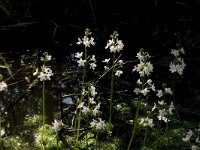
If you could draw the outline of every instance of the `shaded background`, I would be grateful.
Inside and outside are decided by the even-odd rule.
[[[84,31],[86,27],[91,29],[97,42],[96,55],[100,54],[103,58],[104,47],[109,36],[116,30],[119,32],[120,37],[123,41],[125,45],[125,49],[123,53],[124,60],[134,60],[137,52],[140,47],[147,49],[151,55],[155,55],[159,58],[157,62],[155,60],[155,68],[158,67],[156,72],[160,78],[162,77],[170,82],[171,79],[165,74],[168,69],[161,71],[161,63],[169,64],[169,58],[165,55],[169,54],[171,48],[176,48],[177,43],[184,47],[186,52],[185,59],[187,66],[183,78],[178,79],[177,89],[178,101],[181,107],[180,111],[186,116],[196,118],[198,121],[200,114],[199,110],[200,102],[200,66],[200,28],[200,19],[198,14],[200,13],[200,0],[145,0],[130,1],[98,0],[0,0],[0,52],[4,52],[9,56],[15,58],[16,54],[21,54],[28,49],[43,49],[49,51],[56,59],[58,64],[61,64],[65,56],[75,52],[74,47],[78,37],[82,37]],[[130,78],[125,81],[131,82]]]

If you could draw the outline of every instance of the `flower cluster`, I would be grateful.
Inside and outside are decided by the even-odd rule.
[[[55,132],[57,132],[61,130],[64,125],[62,121],[57,121],[59,120],[54,119],[54,122],[52,122],[53,128]]]
[[[140,120],[139,124],[143,126],[144,127],[148,127],[148,126],[152,128],[154,127],[153,119],[152,119],[148,117],[144,118],[140,118]]]
[[[186,134],[184,138],[182,138],[183,143],[184,142],[188,142],[191,146],[191,150],[199,150],[200,146],[200,126],[199,124],[199,128],[194,130],[193,132],[193,130],[189,130]]]
[[[95,119],[94,118],[90,124],[91,128],[93,128],[98,131],[101,131],[105,129],[106,128],[106,124],[105,121],[104,121],[100,118],[96,119],[98,120]]]
[[[141,77],[144,77],[145,75],[149,76],[151,73],[152,71],[153,73],[153,65],[148,61],[147,61],[150,57],[150,56],[147,52],[146,53],[142,47],[139,52],[138,52],[136,57],[140,60],[140,61],[139,65],[138,63],[136,67],[135,65],[133,71],[134,73],[135,71],[139,73]]]
[[[112,36],[111,34],[111,40],[108,41],[106,46],[105,49],[108,49],[109,48],[111,53],[121,52],[119,51],[123,50],[124,45],[122,41],[123,40],[118,40],[118,36],[119,36],[117,32],[115,30]]]
[[[88,91],[85,90],[85,88],[82,92],[83,95],[87,95],[86,94],[90,95],[87,103],[84,101],[79,103],[78,107],[77,108],[77,109],[81,109],[81,112],[85,115],[93,114],[93,116],[98,116],[96,115],[100,113],[99,108],[100,110],[100,104],[102,103],[99,103],[96,105],[95,106],[96,102],[94,99],[97,93],[96,90],[96,88],[91,84],[89,87]],[[93,108],[90,108],[91,107]]]
[[[44,64],[41,68],[39,72],[39,68],[36,68],[36,70],[33,74],[33,76],[34,76],[38,75],[36,76],[41,80],[39,81],[51,80],[51,76],[53,76],[53,74],[51,68],[45,65],[45,63],[51,60],[51,56],[50,54],[49,56],[47,52],[45,52],[43,53],[44,57],[41,57],[41,61],[45,62],[44,63]]]
[[[0,91],[3,91],[7,89],[7,84],[3,81],[1,81],[0,84]]]
[[[90,45],[94,46],[95,45],[94,38],[93,37],[89,38],[88,36],[92,34],[91,33],[89,29],[86,29],[85,34],[85,35],[82,39],[78,38],[78,40],[77,44],[80,45],[82,44],[86,47],[90,47]]]
[[[142,79],[138,79],[136,83],[137,83],[137,87],[134,89],[134,93],[137,95],[142,94],[143,96],[147,96],[150,91],[155,91],[155,87],[153,82],[152,80],[147,78],[145,81],[144,78],[145,76],[149,76],[153,70],[153,65],[149,62],[148,61],[149,57],[150,59],[150,55],[141,48],[139,52],[138,52],[136,57],[139,59],[140,63],[135,66],[134,67],[133,72],[138,72],[141,78]]]
[[[172,115],[173,115],[173,111],[175,108],[173,104],[173,102],[171,102],[170,106],[166,105],[168,104],[163,101],[165,100],[160,100],[162,101],[158,101],[157,105],[156,103],[154,103],[154,107],[152,108],[152,112],[155,112],[156,109],[158,113],[157,119],[160,121],[162,120],[163,121],[166,123],[170,121],[169,116]]]
[[[75,54],[75,58],[77,58],[77,62],[79,67],[83,67],[87,64],[85,63],[89,63],[90,67],[90,69],[94,70],[97,66],[96,64],[96,60],[95,55],[92,55],[90,59],[86,58],[88,57],[85,53],[85,57],[83,59],[83,52],[78,52],[76,53]],[[80,45],[82,44],[86,47],[90,47],[90,45],[94,46],[95,44],[94,39],[93,37],[89,38],[88,36],[92,34],[91,33],[89,29],[86,29],[85,34],[85,35],[82,39],[82,41],[79,37],[78,40],[77,44]],[[85,52],[86,54],[86,51]]]
[[[170,53],[175,57],[173,61],[171,63],[170,61],[169,70],[171,73],[178,73],[180,75],[184,74],[183,73],[184,68],[185,70],[186,65],[182,57],[180,57],[181,54],[185,54],[185,52],[183,48],[181,47],[180,49],[176,50],[177,49],[172,49]]]
[[[148,93],[150,93],[150,90],[155,91],[155,87],[154,84],[151,79],[149,79],[144,83],[142,83],[141,79],[138,79],[137,82],[136,82],[139,88],[136,88],[135,87],[134,92],[136,95],[141,94],[144,96],[147,96]]]

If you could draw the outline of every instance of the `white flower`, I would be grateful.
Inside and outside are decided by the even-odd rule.
[[[81,57],[77,62],[79,67],[84,66],[86,62],[86,60],[83,60]]]
[[[180,56],[179,55],[179,50],[171,49],[171,52],[170,53],[176,57]]]
[[[81,53],[78,52],[76,54],[75,52],[75,57],[79,59],[82,58],[83,54],[83,52],[79,52]]]
[[[119,70],[117,70],[115,74],[115,76],[120,77],[121,75],[122,73],[123,75],[123,71]]]
[[[6,90],[7,88],[7,84],[3,81],[1,82],[0,83],[0,91]]]
[[[182,141],[187,142],[189,141],[193,134],[194,134],[192,130],[189,130],[187,133],[185,138],[182,138]]]
[[[106,127],[105,121],[104,121],[100,118],[97,119],[99,120],[94,120],[94,118],[90,124],[91,128],[94,128],[99,131],[105,129]]]
[[[90,87],[90,92],[91,96],[95,97],[96,93],[97,95],[96,89],[92,84]]]
[[[140,74],[141,78],[142,77],[145,75],[149,76],[152,71],[153,73],[153,65],[149,62],[145,63],[141,61],[140,64],[136,64],[138,65],[134,67],[133,72],[136,71]]]
[[[142,85],[142,83],[140,79],[138,79],[136,83],[139,85]]]
[[[39,69],[37,67],[36,70],[33,74],[33,76],[37,75],[39,73]]]
[[[119,60],[118,63],[121,67],[124,63],[123,60]]]
[[[165,88],[165,93],[168,94],[172,95],[173,93],[171,89],[172,88]]]
[[[143,88],[145,89],[141,90],[141,93],[145,96],[150,92],[148,88]]]
[[[84,106],[82,108],[82,113],[86,115],[90,112],[90,109],[88,107]]]
[[[159,103],[157,104],[162,105],[167,104],[163,102],[165,101],[163,100],[157,102]]]
[[[145,61],[145,59],[143,58],[145,58],[140,51],[139,51],[136,56],[140,61]]]
[[[146,83],[150,86],[152,85],[152,80],[150,79],[148,79]]]
[[[151,111],[153,112],[157,107],[155,102],[154,105]]]
[[[77,108],[77,109],[82,108],[83,108],[84,104],[84,102],[81,102],[81,104],[80,102]]]
[[[96,62],[95,54],[94,56],[93,54],[91,60],[95,62]]]
[[[97,104],[93,110],[93,116],[98,116],[96,115],[100,113],[99,108],[100,110],[100,104],[102,103],[98,103],[98,106]]]
[[[77,44],[80,45],[82,44],[86,46],[84,47],[90,47],[90,45],[94,45],[93,46],[95,45],[94,38],[90,37],[92,38],[90,39],[86,36],[85,35],[82,39],[82,41],[79,37],[78,40]]]
[[[148,126],[152,128],[154,126],[153,119],[151,119],[147,117],[145,118],[141,118],[139,124],[140,124],[145,127]]]
[[[94,63],[90,63],[90,69],[94,70],[95,69],[97,65]]]
[[[157,92],[156,96],[160,97],[159,98],[163,96],[163,91],[161,90],[157,90]]]
[[[106,128],[105,120],[104,122],[100,117],[99,120],[96,125],[96,130],[102,130]]]
[[[63,129],[61,128],[65,125],[61,122],[63,121],[59,121],[55,119],[54,118],[54,122],[52,122],[54,131],[57,132],[61,129]]]
[[[172,115],[174,113],[172,112],[175,108],[173,104],[173,102],[171,102],[171,104],[168,111],[169,111],[169,114]]]
[[[134,92],[137,96],[140,92],[140,89],[139,88],[135,88],[134,91]]]
[[[198,146],[194,145],[192,145],[191,150],[198,150]]]
[[[92,104],[96,104],[95,100],[94,102],[94,97],[89,97],[89,102]]]
[[[104,66],[104,71],[108,71],[109,69],[109,67],[108,66]]]
[[[111,58],[109,58],[104,60],[101,62],[108,63],[109,63],[110,59]]]
[[[167,123],[169,121],[171,121],[165,117],[167,114],[166,110],[164,109],[160,110],[159,111],[159,116],[157,116],[158,120],[162,120]]]
[[[40,81],[47,80],[51,80],[51,78],[49,77],[53,76],[53,74],[51,68],[43,65],[41,68],[41,70],[43,71],[39,72],[38,79],[39,77]]]
[[[1,135],[0,136],[4,136],[5,134],[5,129],[1,129]]]
[[[79,37],[78,40],[77,45],[83,44],[82,43],[82,41]]]
[[[110,48],[110,52],[112,53],[121,52],[119,51],[123,50],[124,45],[122,41],[121,40],[117,40],[116,43],[115,43],[113,39],[111,40],[109,40],[105,48],[105,49]]]
[[[45,52],[44,55],[44,57],[41,57],[41,61],[50,61],[52,57],[50,54],[49,56],[47,52]]]

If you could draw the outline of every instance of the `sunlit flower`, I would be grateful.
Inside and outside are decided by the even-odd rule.
[[[3,81],[1,81],[0,84],[0,91],[6,90],[7,88],[7,84]]]
[[[173,93],[171,89],[172,88],[165,88],[165,93],[168,94],[172,95]]]
[[[51,78],[49,77],[53,76],[53,74],[51,68],[43,65],[41,68],[41,70],[43,71],[39,72],[38,79],[39,77],[40,81],[47,80],[51,80]]]
[[[81,57],[77,62],[79,67],[84,66],[86,62],[86,60],[83,60]]]
[[[153,119],[151,119],[147,117],[145,118],[140,118],[140,120],[139,124],[143,126],[143,127],[147,127],[148,126],[152,128],[154,126]]]
[[[88,107],[84,106],[82,108],[82,113],[86,115],[91,111]]]
[[[171,73],[178,73],[180,75],[184,74],[183,73],[184,68],[185,70],[186,65],[183,59],[183,58],[180,57],[180,54],[185,54],[185,52],[183,48],[179,48],[181,49],[175,50],[172,49],[170,53],[174,55],[175,58],[174,59],[171,63],[170,61],[169,70]]]
[[[123,71],[119,70],[117,70],[115,74],[115,76],[120,77],[121,75],[122,73],[123,75]]]
[[[150,92],[148,88],[145,88],[141,90],[140,93],[141,93],[145,96]]]
[[[160,97],[159,98],[163,96],[163,91],[161,90],[157,90],[157,92],[156,96]]]
[[[101,62],[108,63],[110,60],[110,58],[106,59]]]
[[[102,103],[98,103],[93,110],[93,116],[98,116],[96,115],[100,113],[99,108],[100,110],[100,104]]]
[[[106,49],[110,48],[110,52],[112,53],[121,52],[119,51],[123,50],[124,45],[122,41],[120,40],[118,40],[117,36],[118,37],[118,33],[115,31],[111,37],[113,38],[110,40],[109,39],[105,48]]]
[[[97,66],[95,63],[90,63],[90,69],[94,70]]]
[[[95,97],[96,93],[97,95],[96,89],[92,84],[90,87],[90,92],[91,96]]]
[[[61,122],[63,121],[59,121],[55,119],[54,118],[54,122],[52,122],[53,128],[55,132],[57,132],[61,129],[63,129],[61,128],[65,125]]]
[[[85,35],[82,39],[82,41],[79,37],[78,40],[77,44],[80,45],[82,44],[86,47],[90,47],[90,45],[94,46],[95,44],[94,39],[92,36],[90,39],[86,36]]]
[[[76,54],[75,52],[75,57],[79,59],[82,58],[83,54],[83,52],[79,52],[81,53],[78,52]]]
[[[124,63],[123,60],[119,60],[118,63],[121,67]]]
[[[94,120],[94,118],[90,124],[91,127],[94,128],[99,131],[104,130],[106,127],[105,121],[104,121],[100,118],[97,119],[99,120]]]
[[[93,54],[91,60],[94,62],[96,62],[95,54],[94,56]]]
[[[182,141],[187,142],[189,141],[193,134],[194,134],[192,130],[189,130],[187,133],[185,138],[182,138]]]
[[[43,53],[44,57],[41,57],[41,61],[45,61],[46,62],[51,60],[52,56],[50,54],[49,56],[47,52],[45,52]]]

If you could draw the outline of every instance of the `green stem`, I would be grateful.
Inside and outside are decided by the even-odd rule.
[[[0,109],[0,149],[2,149],[2,142],[1,129],[2,131],[1,122],[1,107]]]
[[[130,140],[129,143],[127,150],[130,150],[132,144],[135,134],[137,127],[137,121],[139,113],[140,105],[140,102],[138,102],[139,104],[137,104],[136,113],[136,115],[134,121],[134,126],[132,131],[132,135]]]
[[[142,148],[144,148],[146,143],[147,133],[148,133],[148,129],[146,129],[145,136],[143,142],[143,144]]]
[[[58,139],[58,133],[57,131],[56,140],[56,144],[57,150],[59,150]]]
[[[154,144],[156,144],[154,149],[157,150],[158,142],[158,138],[160,131],[160,124],[161,126],[160,122],[159,125],[157,129],[156,136],[156,143]]]
[[[74,148],[75,150],[78,144],[80,128],[81,116],[81,110],[77,110],[76,112],[75,123],[75,128],[74,126],[75,132],[78,132],[76,133],[75,134],[76,141],[75,144]],[[85,82],[86,70],[87,63],[85,63],[83,71],[82,80],[82,87],[80,101],[77,103],[81,103],[83,101],[84,95],[82,94],[84,87]],[[85,61],[87,58],[87,47],[85,47]]]
[[[95,149],[97,150],[98,146],[98,139],[99,131],[97,131],[96,138],[96,142]]]
[[[111,85],[110,101],[109,118],[109,123],[108,127],[109,137],[111,134],[111,125],[112,117],[112,113],[113,101],[112,103],[113,98],[114,86],[114,73],[115,69],[114,65],[115,61],[115,52],[113,55],[113,65],[112,63],[113,67],[112,70]]]
[[[45,130],[45,119],[46,115],[45,106],[45,82],[43,79],[42,90],[42,136],[41,143],[42,141],[41,146],[42,147],[43,142],[43,138]]]
[[[176,74],[174,74],[173,79],[172,87],[173,95],[173,102],[174,108],[176,112],[178,119],[180,119],[180,117],[175,105],[176,105],[175,100],[175,83],[176,79],[175,81],[176,77]]]

